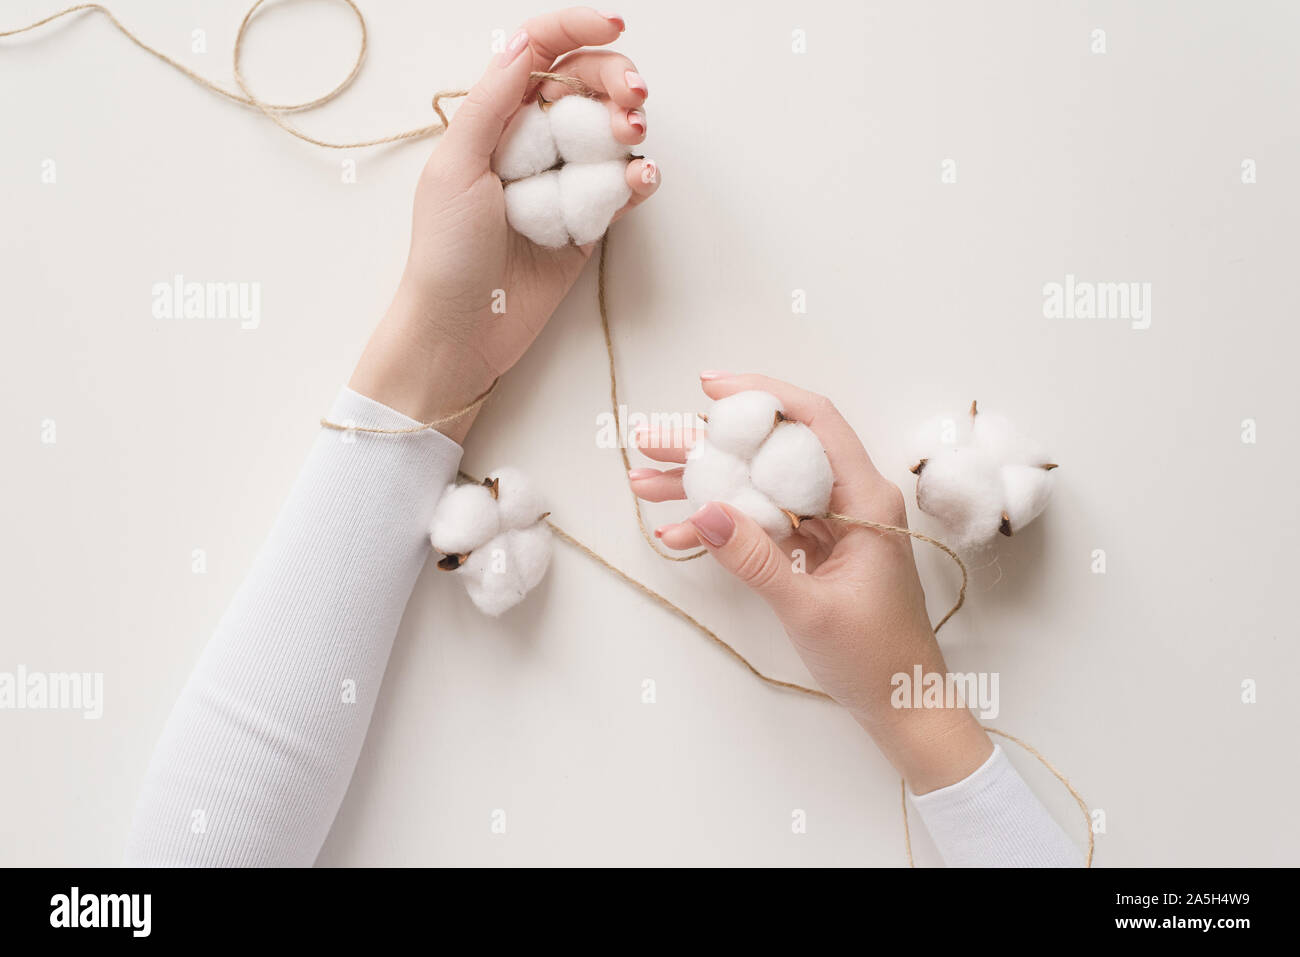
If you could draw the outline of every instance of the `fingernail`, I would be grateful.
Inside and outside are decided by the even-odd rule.
[[[648,88],[644,79],[639,73],[630,70],[625,72],[625,79],[630,89],[640,94],[643,98],[648,97]]]
[[[735,523],[731,516],[718,503],[709,503],[690,517],[689,522],[694,526],[701,538],[714,547],[724,546],[731,538],[735,530]]]
[[[600,16],[615,24],[621,32],[626,29],[625,22],[622,16],[615,13],[602,11],[598,11]]]
[[[656,538],[662,538],[663,534],[665,530],[668,526],[661,526],[655,529],[654,534]]]
[[[513,62],[528,44],[530,39],[528,33],[524,30],[519,30],[511,39],[498,58],[498,65],[502,67],[506,66]]]
[[[657,470],[652,468],[635,468],[628,471],[628,478],[631,480],[639,480],[653,477],[659,474]]]
[[[638,109],[632,109],[627,111],[627,120],[630,125],[637,129],[640,133],[644,134],[646,130],[646,118],[644,112]]]
[[[655,161],[647,158],[643,163],[641,175],[642,182],[646,184],[657,183],[659,169]]]
[[[715,380],[730,377],[730,372],[709,370],[700,373],[701,380]]]

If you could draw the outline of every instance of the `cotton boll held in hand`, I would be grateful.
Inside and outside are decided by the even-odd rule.
[[[563,247],[569,243],[570,237],[565,224],[561,195],[560,171],[549,171],[505,185],[504,192],[507,221],[514,230],[539,246],[551,248]]]
[[[988,545],[1000,533],[1008,537],[1023,529],[1044,510],[1051,494],[1056,466],[1039,447],[1020,433],[1005,417],[979,412],[977,404],[972,402],[969,444],[942,447],[922,457],[912,469],[917,476],[917,507],[938,519],[954,537],[953,545],[964,552]]]
[[[626,160],[630,152],[627,146],[618,142],[613,135],[609,109],[601,101],[578,95],[570,95],[553,102],[546,111],[550,122],[550,131],[560,158],[567,164],[592,164],[615,160]]]
[[[631,189],[626,180],[629,149],[614,138],[609,109],[602,101],[572,94],[544,107],[533,104],[523,106],[511,120],[493,158],[493,169],[505,182],[506,220],[516,232],[538,245],[556,249],[572,242],[583,246],[601,239],[614,216],[631,198]]]
[[[504,181],[518,180],[546,171],[557,164],[559,156],[548,116],[538,103],[529,103],[522,106],[511,119],[492,158],[492,170]]]
[[[833,478],[828,458],[815,433],[803,423],[783,422],[776,426],[750,462],[750,475],[753,486],[766,495],[779,507],[800,516],[820,516],[828,510]]]
[[[437,567],[455,573],[463,582],[472,601],[483,612],[495,617],[516,604],[543,579],[550,562],[552,539],[550,528],[543,522],[547,514],[544,503],[532,483],[518,469],[504,468],[493,471],[481,485],[450,486],[436,507],[430,537],[434,548],[445,553]]]
[[[719,448],[707,438],[700,438],[687,455],[686,467],[683,474],[683,485],[687,500],[700,507],[711,501],[725,501],[741,489],[749,486],[748,467],[743,460]]]
[[[588,164],[567,164],[558,171],[563,224],[575,244],[584,245],[599,240],[607,230],[614,214],[630,200],[631,189],[626,180],[626,163],[622,160]]]
[[[708,436],[698,440],[688,455],[682,482],[689,502],[698,507],[715,500],[731,505],[748,514],[776,540],[788,536],[803,518],[824,516],[828,510],[833,479],[828,458],[815,434],[807,426],[786,420],[778,398],[762,391],[747,391],[716,400],[707,416]]]
[[[752,458],[783,416],[782,403],[774,395],[760,390],[746,390],[715,401],[708,416],[708,436],[710,441],[719,448],[743,459]]]

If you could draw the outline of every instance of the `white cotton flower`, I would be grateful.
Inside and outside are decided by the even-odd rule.
[[[564,247],[571,239],[565,224],[560,185],[560,172],[553,170],[506,184],[504,194],[507,220],[513,229],[537,245],[552,248]]]
[[[779,400],[764,391],[746,391],[716,401],[708,413],[708,435],[698,440],[687,457],[682,483],[688,500],[698,508],[713,500],[732,505],[752,518],[774,538],[788,537],[793,528],[792,516],[799,518],[824,515],[828,509],[833,479],[828,459],[816,435],[806,425],[785,420]]]
[[[972,551],[987,546],[999,533],[1010,536],[1026,527],[1046,508],[1053,486],[1055,465],[1039,446],[1020,433],[1005,417],[980,412],[973,402],[969,443],[941,446],[923,456],[913,470],[917,475],[917,507],[938,519],[950,533],[950,544],[960,551]]]
[[[522,179],[548,170],[557,164],[559,157],[549,118],[537,103],[527,103],[518,110],[507,125],[492,159],[492,169],[502,180],[509,181]]]
[[[511,120],[493,157],[493,169],[505,182],[506,220],[516,232],[538,245],[554,249],[573,243],[584,245],[602,238],[614,216],[627,202],[632,192],[626,180],[626,165],[630,150],[614,138],[608,109],[601,101],[571,94],[543,108],[535,104],[524,105]]]
[[[497,535],[500,525],[497,503],[486,487],[475,485],[452,485],[447,488],[437,506],[430,532],[431,542],[434,548],[443,553],[464,555]]]
[[[559,156],[567,164],[592,164],[625,159],[629,152],[628,147],[618,142],[612,134],[610,110],[601,101],[583,96],[570,95],[555,101],[547,110],[551,132]]]
[[[450,486],[437,504],[430,532],[431,545],[445,556],[437,564],[460,578],[474,604],[485,613],[496,617],[518,603],[542,580],[549,565],[553,538],[545,520],[545,503],[531,482],[518,469],[504,468],[494,470],[483,484]]]
[[[631,189],[626,180],[626,160],[586,164],[568,163],[559,170],[560,199],[564,226],[574,244],[583,245],[597,241],[604,235],[613,217],[630,199]]]

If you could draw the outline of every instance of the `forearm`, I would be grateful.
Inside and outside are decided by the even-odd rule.
[[[396,630],[428,551],[426,529],[439,493],[456,474],[462,449],[437,431],[393,436],[323,430],[254,565],[202,655],[168,721],[148,771],[128,844],[127,862],[136,865],[242,866],[310,865],[318,853],[345,792],[363,742]],[[386,428],[408,427],[412,420],[350,391],[343,392],[329,415],[332,420]]]

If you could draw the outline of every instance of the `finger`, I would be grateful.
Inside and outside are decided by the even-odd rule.
[[[765,599],[780,616],[798,600],[800,583],[807,578],[794,573],[788,559],[769,535],[750,517],[735,507],[715,502],[706,505],[691,516],[686,523],[693,527],[700,541],[723,567]]]
[[[638,145],[645,139],[647,128],[647,118],[644,110],[640,108],[626,109],[610,101],[606,101],[606,105],[609,109],[611,114],[611,130],[616,141],[630,147]]]
[[[683,478],[684,469],[677,468],[664,471],[648,468],[630,470],[629,480],[633,493],[645,501],[658,502],[682,500],[685,496]]]
[[[655,530],[655,536],[666,546],[675,550],[683,550],[697,548],[701,544],[695,528],[688,523],[674,523],[662,526]]]
[[[464,172],[470,176],[477,176],[488,168],[491,156],[509,119],[519,106],[528,87],[533,55],[529,53],[531,38],[525,29],[514,35],[505,48],[492,61],[456,111],[439,148],[439,154],[444,160],[459,161]]]
[[[871,508],[891,486],[878,472],[854,430],[827,398],[766,376],[754,374],[710,374],[709,378],[702,378],[702,389],[712,398],[721,398],[746,390],[761,390],[775,395],[781,402],[787,416],[808,426],[818,437],[827,454],[834,477],[831,505],[833,510],[847,512]]]
[[[602,50],[583,50],[565,57],[554,65],[549,72],[560,73],[578,78],[590,89],[605,97],[624,110],[640,108],[648,96],[647,84],[630,59],[614,51]],[[554,100],[573,92],[555,81],[543,81],[539,89],[545,99]]]
[[[601,14],[589,8],[570,8],[531,18],[489,65],[483,76],[457,110],[440,148],[462,157],[471,164],[467,168],[473,176],[486,169],[506,123],[522,102],[530,84],[529,74],[534,71],[547,71],[558,57],[584,46],[606,44],[617,38],[625,26],[618,16]]]
[[[633,442],[642,453],[654,460],[669,463],[684,464],[689,450],[703,433],[699,430],[687,427],[666,429],[653,429],[642,427],[633,432]]]
[[[532,39],[533,71],[556,72],[550,69],[560,57],[586,46],[602,46],[615,40],[626,29],[623,20],[616,15],[600,13],[588,7],[573,7],[532,17],[523,26]]]
[[[632,192],[628,201],[613,217],[612,222],[616,222],[632,209],[646,201],[658,190],[660,183],[660,174],[657,162],[650,159],[637,159],[628,164],[626,175],[628,184]]]

